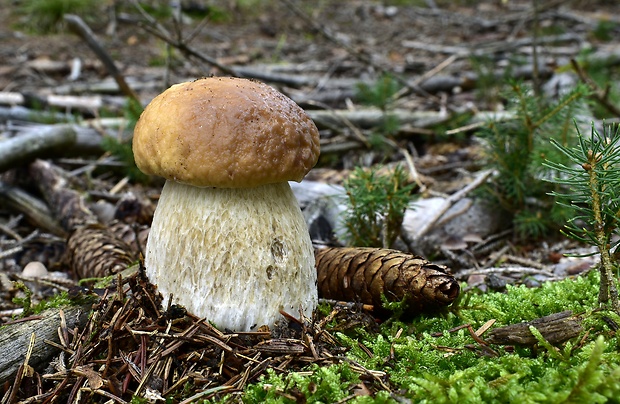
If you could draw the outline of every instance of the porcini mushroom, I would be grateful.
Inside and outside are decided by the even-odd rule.
[[[135,127],[133,145],[136,164],[145,173],[167,178],[154,215],[145,253],[146,275],[157,286],[167,305],[170,294],[174,303],[181,304],[189,311],[212,322],[218,327],[235,331],[247,331],[261,325],[273,326],[282,319],[281,310],[290,314],[310,316],[318,303],[313,249],[303,215],[287,181],[300,181],[316,163],[319,155],[319,133],[313,122],[296,103],[271,87],[253,80],[211,77],[174,85],[156,97],[145,109]]]

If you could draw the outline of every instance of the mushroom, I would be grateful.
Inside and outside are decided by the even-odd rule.
[[[164,297],[164,308],[169,302],[181,305],[194,314],[205,318],[221,328],[236,331],[249,331],[260,325],[274,326],[283,318],[281,311],[294,315],[311,315],[318,302],[313,248],[305,221],[288,181],[300,181],[316,163],[319,155],[319,133],[314,123],[302,109],[290,99],[271,87],[254,80],[212,77],[174,85],[153,99],[140,116],[134,131],[133,148],[136,164],[144,173],[164,177],[166,181],[156,208],[145,252],[146,275]]]

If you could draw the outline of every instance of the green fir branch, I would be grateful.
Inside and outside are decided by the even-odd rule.
[[[578,147],[570,148],[552,140],[551,143],[571,161],[572,165],[549,161],[545,165],[560,174],[553,181],[568,188],[564,191],[552,193],[562,205],[572,208],[575,214],[567,223],[564,232],[568,236],[596,247],[600,255],[599,269],[601,277],[599,293],[599,304],[604,305],[609,304],[615,312],[620,313],[620,306],[614,273],[617,268],[617,258],[611,251],[619,242],[612,242],[612,236],[619,235],[618,224],[620,209],[620,199],[618,193],[620,186],[620,126],[605,126],[602,136],[592,125],[590,138],[583,137],[577,127]]]

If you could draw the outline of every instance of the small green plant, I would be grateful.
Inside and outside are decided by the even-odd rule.
[[[118,139],[110,136],[103,137],[101,142],[103,149],[115,156],[120,162],[124,163],[125,174],[132,180],[143,183],[148,181],[148,177],[139,170],[135,164],[131,143],[119,141]]]
[[[553,198],[549,194],[549,184],[542,180],[551,176],[551,170],[541,164],[547,160],[565,162],[567,158],[548,142],[552,138],[564,146],[573,142],[572,117],[581,104],[587,92],[585,87],[580,86],[557,102],[546,104],[533,94],[530,89],[519,83],[513,83],[511,88],[509,110],[514,112],[516,119],[500,122],[491,122],[479,134],[485,143],[486,165],[497,173],[491,182],[484,187],[484,194],[511,215],[517,235],[522,238],[539,237],[556,228],[558,223],[567,219],[569,211],[564,206],[555,204]]]
[[[84,17],[97,15],[99,2],[95,0],[28,0],[23,2],[21,12],[28,16],[27,22],[27,26],[36,32],[42,33],[57,32],[63,25],[63,18],[65,14],[76,14]]]
[[[612,21],[604,20],[600,20],[597,25],[592,32],[592,34],[598,41],[608,42],[614,39],[614,30],[618,29],[618,24]]]
[[[393,103],[393,98],[397,92],[401,89],[401,86],[393,76],[389,74],[384,74],[372,85],[364,83],[358,83],[357,88],[357,98],[362,104],[374,106],[384,111],[387,111]]]
[[[387,175],[380,175],[377,168],[367,170],[358,167],[345,181],[344,185],[348,198],[347,202],[348,208],[344,218],[345,226],[349,236],[349,243],[354,246],[382,247],[387,248],[391,246],[400,234],[401,227],[405,210],[411,199],[411,193],[414,186],[407,183],[407,174],[402,167],[398,166]]]
[[[614,275],[618,271],[619,241],[616,236],[620,236],[619,222],[620,218],[620,126],[605,126],[602,136],[593,126],[589,138],[583,138],[577,127],[578,138],[577,147],[569,147],[552,140],[552,144],[568,157],[571,164],[564,164],[550,160],[546,165],[560,173],[553,181],[569,188],[554,193],[559,204],[572,209],[575,214],[568,222],[565,232],[568,236],[596,247],[600,255],[600,277],[599,304],[605,305],[609,304],[615,312],[620,313],[620,305],[618,299],[618,291]]]
[[[14,283],[14,287],[18,290],[20,290],[24,293],[24,297],[16,297],[12,299],[12,302],[22,307],[23,311],[22,314],[25,318],[33,313],[32,300],[32,292],[23,282],[19,281]]]
[[[382,136],[392,134],[396,132],[400,126],[400,123],[396,116],[389,112],[393,109],[394,99],[395,95],[399,92],[402,86],[395,77],[389,74],[383,74],[372,86],[362,82],[357,85],[357,98],[360,103],[378,108],[382,111],[383,119],[380,126],[370,139],[374,146],[382,143],[380,139]]]

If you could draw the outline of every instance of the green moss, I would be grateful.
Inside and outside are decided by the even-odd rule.
[[[506,293],[479,293],[474,290],[467,292],[455,307],[439,316],[421,316],[410,322],[393,321],[383,325],[380,333],[374,334],[366,330],[358,330],[354,337],[340,333],[335,335],[349,350],[346,357],[369,370],[383,371],[387,375],[384,381],[396,395],[392,396],[377,383],[360,377],[347,362],[324,367],[314,365],[303,373],[278,374],[273,370],[258,383],[248,386],[243,401],[247,403],[288,403],[300,398],[312,402],[335,402],[351,396],[354,388],[364,380],[375,393],[370,396],[356,396],[347,403],[394,402],[395,397],[404,397],[415,403],[505,403],[606,402],[620,396],[620,344],[616,335],[603,320],[604,315],[617,322],[618,316],[609,312],[596,312],[599,275],[593,270],[586,275],[553,283],[545,283],[540,288],[508,287]],[[475,342],[466,328],[450,333],[449,330],[467,323],[476,329],[490,319],[497,320],[495,327],[529,320],[565,310],[583,313],[583,334],[560,347],[543,344],[540,350],[518,346],[511,351],[492,345],[498,356],[489,356]],[[371,357],[360,346],[360,342],[371,352]],[[399,327],[404,331],[396,337]]]
[[[24,292],[24,297],[19,297],[13,298],[13,303],[20,305],[23,309],[21,316],[26,317],[35,314],[39,314],[47,309],[67,307],[80,303],[79,302],[71,298],[66,291],[56,294],[33,305],[31,300],[32,296],[31,290],[22,282],[15,282],[14,284],[16,288]]]
[[[261,383],[249,387],[244,398],[244,403],[261,403],[265,402],[282,403],[296,403],[295,397],[303,396],[308,397],[307,403],[330,403],[337,402],[350,395],[349,389],[359,382],[359,377],[347,365],[337,365],[326,367],[320,367],[313,364],[311,371],[302,373],[292,372],[285,379],[271,370]]]

